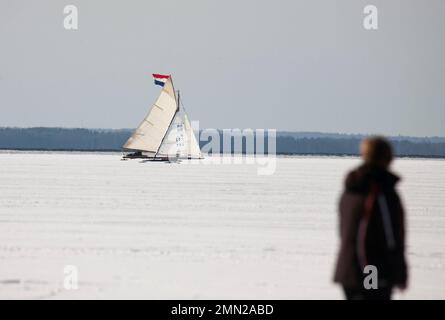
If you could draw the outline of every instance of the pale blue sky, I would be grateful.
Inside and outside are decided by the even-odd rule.
[[[233,128],[275,128],[281,130],[445,136],[445,46],[444,42],[445,20],[445,0],[368,1],[354,0],[335,1],[305,0],[252,1],[174,0],[151,1],[53,0],[0,0],[0,126],[54,126],[108,128],[131,128],[137,126],[158,94],[160,88],[153,85],[151,73],[171,73],[177,87],[182,90],[185,105],[192,120],[200,120],[202,127]],[[375,4],[379,10],[379,31],[365,31],[362,25],[363,9],[366,4]],[[79,8],[79,31],[66,31],[63,27],[63,6],[72,3]]]

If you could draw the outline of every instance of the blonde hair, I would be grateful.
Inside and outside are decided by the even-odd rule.
[[[393,154],[391,144],[383,137],[378,136],[375,136],[364,139],[361,143],[360,148],[360,152],[363,159],[365,163],[370,165],[384,168],[388,168],[393,158]]]

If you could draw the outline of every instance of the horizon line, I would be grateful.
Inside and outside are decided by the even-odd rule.
[[[445,136],[431,135],[420,136],[420,135],[391,134],[373,133],[349,133],[339,132],[317,131],[298,131],[296,130],[268,128],[267,130],[275,129],[277,133],[310,134],[336,135],[351,136],[357,136],[361,137],[372,136],[378,135],[390,138],[434,138],[445,139]],[[75,130],[108,131],[119,131],[134,130],[137,128],[108,128],[86,127],[74,127],[52,126],[31,126],[27,127],[13,126],[0,126],[0,129],[54,129]],[[248,129],[257,130],[252,128],[243,128],[243,129],[234,127],[236,128],[208,128],[200,129],[200,131],[208,129],[214,129],[219,131],[227,129],[233,130],[236,129],[243,130]],[[262,128],[256,128],[259,129],[264,129]]]

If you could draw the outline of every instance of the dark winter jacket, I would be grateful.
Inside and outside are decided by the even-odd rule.
[[[362,165],[348,174],[345,183],[345,189],[341,197],[339,205],[339,222],[341,243],[335,272],[334,281],[350,288],[357,288],[363,285],[363,270],[365,265],[373,265],[377,267],[379,282],[382,286],[404,285],[407,279],[407,268],[405,258],[405,222],[403,208],[399,197],[395,189],[395,185],[399,181],[398,177],[386,170],[368,165]]]

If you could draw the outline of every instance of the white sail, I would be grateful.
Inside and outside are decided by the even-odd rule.
[[[179,108],[179,91],[177,101],[171,77],[169,77],[166,81],[159,97],[143,121],[124,145],[124,149],[141,152],[140,156],[158,158],[174,157],[198,159],[203,157],[187,116],[184,110]]]
[[[186,113],[183,111],[179,111],[176,115],[172,122],[159,150],[158,156],[163,157],[193,158],[197,159],[201,158],[201,154],[199,146],[195,137]]]
[[[171,78],[168,78],[159,97],[153,105],[149,112],[142,122],[132,135],[123,146],[124,149],[131,150],[144,151],[154,155],[159,149],[163,139],[166,134],[170,124],[177,111],[177,105],[175,93]]]
[[[186,137],[188,137],[188,157],[193,158],[202,158],[202,156],[199,145],[197,141],[187,115],[188,114],[184,113],[184,123],[185,127]]]

